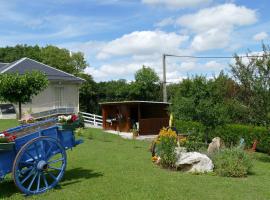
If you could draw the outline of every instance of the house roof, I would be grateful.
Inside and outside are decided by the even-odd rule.
[[[1,63],[0,61],[0,69],[8,64],[10,63]]]
[[[149,101],[119,101],[115,102],[102,102],[98,104],[103,105],[109,105],[124,104],[162,104],[167,105],[171,104],[167,102],[163,102]]]
[[[6,65],[0,63],[0,73],[15,73],[24,74],[25,72],[34,71],[40,71],[45,73],[50,81],[69,81],[78,82],[80,83],[85,81],[85,80],[63,71],[52,67],[42,63],[26,57],[18,60],[9,64],[4,64]]]

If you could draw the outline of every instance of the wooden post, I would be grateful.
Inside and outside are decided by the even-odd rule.
[[[139,103],[138,105],[138,117],[139,131],[138,129],[139,133],[140,134],[141,134],[140,131],[140,126],[141,112],[141,108]]]

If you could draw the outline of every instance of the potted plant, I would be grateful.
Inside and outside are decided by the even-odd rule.
[[[132,132],[133,138],[134,139],[139,136],[139,131],[136,126],[135,124],[132,129],[130,131]]]
[[[80,127],[80,121],[78,116],[74,114],[72,115],[65,116],[63,115],[58,117],[58,119],[59,127],[63,130],[74,130],[79,127]]]
[[[14,142],[16,138],[16,136],[8,134],[7,132],[4,132],[0,134],[0,152],[3,151],[9,151],[14,149],[14,144],[15,144]]]

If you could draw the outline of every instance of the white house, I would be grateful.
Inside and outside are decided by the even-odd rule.
[[[80,85],[85,81],[82,79],[73,75],[52,67],[39,62],[29,58],[23,58],[12,63],[0,63],[0,73],[16,73],[23,74],[28,71],[39,71],[43,72],[47,75],[49,82],[49,86],[43,91],[32,99],[31,103],[26,104],[22,105],[22,113],[33,113],[38,115],[43,113],[43,116],[47,112],[55,112],[56,109],[64,111],[75,112],[76,114],[79,110],[79,89]],[[0,118],[10,118],[10,116],[15,117],[11,115],[13,109],[11,104],[2,103],[0,106]],[[14,105],[17,114],[18,112],[18,105]]]

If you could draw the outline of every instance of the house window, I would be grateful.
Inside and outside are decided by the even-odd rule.
[[[63,93],[64,95],[64,87],[55,87],[55,107],[57,108],[65,106],[63,104],[64,98]]]

